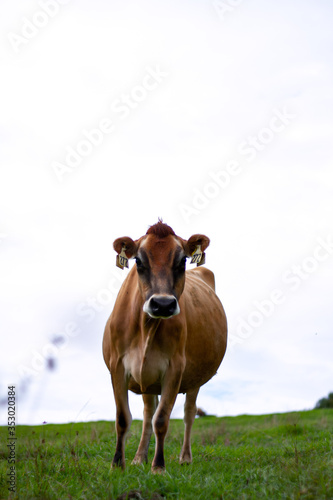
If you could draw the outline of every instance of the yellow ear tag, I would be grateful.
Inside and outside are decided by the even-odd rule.
[[[196,249],[192,254],[192,258],[190,263],[196,263],[197,265],[198,266],[203,265],[205,262],[205,253],[203,253],[201,249],[201,245],[197,245]]]
[[[124,269],[124,267],[129,268],[128,261],[128,259],[125,253],[125,246],[123,246],[120,254],[117,255],[116,260],[116,266],[122,269]]]

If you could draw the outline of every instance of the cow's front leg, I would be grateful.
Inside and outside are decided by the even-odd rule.
[[[184,362],[181,356],[175,356],[171,361],[163,381],[161,399],[156,411],[153,421],[156,442],[155,447],[155,455],[152,464],[152,472],[157,473],[163,472],[165,468],[164,451],[164,441],[168,429],[170,417],[179,389],[182,375],[184,368]]]
[[[111,364],[111,372],[112,382],[116,407],[116,423],[115,423],[117,438],[115,455],[112,462],[112,466],[119,466],[125,469],[125,443],[126,435],[130,427],[132,419],[128,403],[128,393],[127,382],[123,365],[122,360],[118,360],[114,367]]]
[[[132,463],[137,464],[147,463],[148,459],[148,452],[149,444],[152,432],[152,419],[157,407],[158,401],[158,395],[151,395],[143,394],[142,396],[144,404],[144,416],[143,420],[142,433],[140,443],[137,451]]]

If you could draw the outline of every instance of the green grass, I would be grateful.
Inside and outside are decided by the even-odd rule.
[[[183,422],[172,419],[166,441],[165,452],[167,471],[165,475],[154,475],[149,471],[154,451],[153,439],[150,448],[148,465],[138,466],[131,465],[140,438],[141,422],[134,421],[127,440],[126,453],[127,466],[125,471],[110,469],[115,443],[114,423],[105,421],[62,425],[26,426],[17,426],[16,463],[17,494],[9,496],[7,478],[8,468],[7,427],[0,427],[0,499],[10,498],[29,499],[124,499],[128,498],[147,499],[261,499],[333,499],[333,410],[315,410],[303,412],[257,416],[226,417],[222,418],[208,417],[197,419],[193,427],[192,442],[193,464],[180,466],[178,461],[183,435]]]

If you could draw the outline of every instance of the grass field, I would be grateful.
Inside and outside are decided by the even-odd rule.
[[[333,410],[315,410],[303,412],[255,416],[226,417],[222,418],[208,417],[199,418],[194,423],[192,440],[193,464],[180,466],[178,462],[183,433],[183,423],[179,419],[171,421],[165,449],[167,472],[163,475],[154,475],[149,471],[154,449],[153,439],[149,454],[150,464],[142,466],[131,465],[140,437],[141,423],[134,420],[127,441],[126,452],[127,466],[125,471],[110,469],[115,443],[114,423],[106,421],[59,425],[17,426],[15,451],[16,467],[16,494],[9,494],[7,481],[9,469],[7,441],[8,435],[7,427],[0,427],[1,448],[0,453],[0,499],[12,498],[27,499],[124,499],[128,498],[145,499],[261,499],[333,499]]]

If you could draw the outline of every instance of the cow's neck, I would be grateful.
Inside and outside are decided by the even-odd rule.
[[[160,324],[161,319],[155,319],[150,317],[145,312],[142,317],[142,329],[141,329],[143,336],[143,346],[142,359],[140,373],[141,384],[143,384],[144,376],[144,368],[148,358],[150,350],[154,340],[155,334]],[[145,387],[141,386],[142,393],[143,391],[144,393]]]
[[[143,344],[143,363],[147,356],[154,340],[155,334],[160,324],[161,319],[156,319],[149,317],[145,312],[143,315],[142,322]]]

